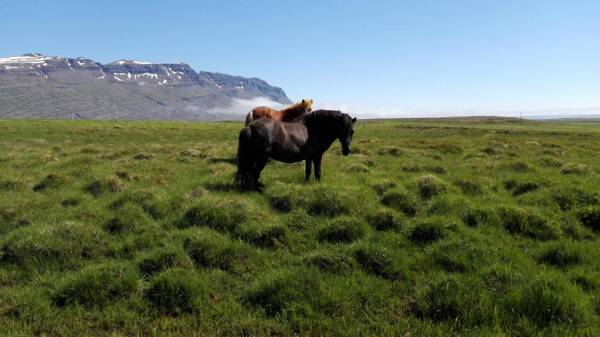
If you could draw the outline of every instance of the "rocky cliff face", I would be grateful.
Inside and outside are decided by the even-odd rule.
[[[288,104],[290,101],[283,90],[257,78],[247,78],[217,73],[197,72],[186,64],[157,64],[128,60],[122,60],[104,65],[89,59],[81,58],[48,57],[38,54],[27,54],[19,57],[0,58],[0,118],[68,118],[117,119],[169,119],[206,120],[240,118],[239,116],[216,113],[212,111],[225,111],[234,99],[251,99],[259,97],[265,97],[277,103]]]

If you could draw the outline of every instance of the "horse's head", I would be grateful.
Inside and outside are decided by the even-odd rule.
[[[354,134],[353,126],[356,121],[356,117],[352,118],[346,114],[341,114],[342,123],[342,127],[339,135],[339,139],[342,145],[342,152],[345,157],[351,152],[350,147],[351,142]]]
[[[312,110],[313,100],[311,99],[303,99],[300,104],[304,109],[306,113],[311,112]]]

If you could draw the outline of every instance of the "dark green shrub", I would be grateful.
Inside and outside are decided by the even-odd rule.
[[[366,215],[366,220],[374,229],[378,231],[395,230],[400,230],[402,226],[402,219],[392,211],[388,210],[376,210]]]
[[[408,216],[412,216],[416,215],[417,209],[417,202],[415,198],[407,192],[398,190],[391,190],[384,194],[381,200],[382,203],[387,206],[395,209],[402,212]]]
[[[281,247],[286,246],[288,242],[288,231],[286,227],[278,225],[268,226],[260,227],[256,226],[244,231],[242,235],[243,239],[253,245],[262,248],[275,249]]]
[[[390,252],[384,249],[372,247],[367,247],[361,248],[355,251],[354,256],[357,262],[365,272],[384,278],[384,279],[395,280],[401,279],[404,273],[402,269],[400,261],[396,258],[394,258]]]
[[[221,232],[228,233],[234,233],[238,232],[241,223],[246,222],[246,213],[242,205],[235,203],[222,201],[211,201],[203,200],[188,210],[184,215],[178,225],[182,228],[196,226],[206,226]]]
[[[332,252],[323,252],[307,257],[305,260],[307,264],[315,266],[322,271],[342,275],[347,274],[353,270],[355,265],[354,260],[350,257],[342,253]]]
[[[417,181],[417,186],[420,196],[425,199],[429,199],[444,192],[448,189],[447,184],[435,176],[428,175],[420,177]]]
[[[247,251],[238,243],[233,242],[226,237],[218,234],[207,231],[195,233],[184,239],[184,247],[196,266],[208,268],[218,268],[224,270],[232,270],[237,266],[243,264],[247,257]]]
[[[577,216],[581,223],[585,226],[597,232],[600,232],[600,206],[588,206],[577,211]]]
[[[354,218],[345,217],[341,218],[338,218],[332,221],[325,227],[319,231],[319,240],[336,243],[349,243],[359,239],[365,236],[367,230],[365,224],[361,221]]]
[[[181,248],[164,247],[156,249],[145,255],[138,261],[137,266],[141,273],[145,276],[151,276],[158,273],[173,267],[177,267],[188,268],[193,266],[192,261]]]
[[[49,174],[33,187],[34,192],[40,192],[45,190],[49,188],[57,188],[65,184],[66,180],[65,178],[57,174],[53,173]]]
[[[443,224],[438,222],[421,222],[416,225],[412,230],[409,235],[409,239],[415,243],[423,245],[428,244],[446,237],[446,230]]]
[[[171,315],[175,316],[181,314],[190,313],[198,311],[202,302],[208,302],[209,292],[206,285],[201,280],[198,276],[188,270],[175,269],[171,269],[157,275],[151,279],[149,288],[144,291],[144,297],[151,305],[154,309],[163,314]]]
[[[555,227],[548,224],[547,221],[536,213],[528,209],[509,207],[503,207],[498,210],[499,217],[503,226],[509,233],[521,235],[537,239],[544,240],[552,239],[557,237],[557,231]]]
[[[81,271],[67,277],[52,296],[52,300],[55,305],[60,306],[79,304],[89,307],[105,305],[113,301],[133,295],[138,289],[138,276],[129,264],[109,263],[98,265],[93,265],[85,268]]]

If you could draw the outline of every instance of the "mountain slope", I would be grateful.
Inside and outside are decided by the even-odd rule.
[[[187,64],[156,64],[127,60],[122,60],[104,65],[89,59],[81,58],[49,57],[38,54],[28,54],[18,57],[0,58],[0,118],[55,118],[70,119],[75,118],[98,119],[173,119],[196,120],[229,119],[237,116],[213,112],[218,108],[222,111],[237,99],[249,99],[264,97],[278,103],[286,104],[290,102],[283,90],[257,78],[247,78],[203,71],[198,73]]]

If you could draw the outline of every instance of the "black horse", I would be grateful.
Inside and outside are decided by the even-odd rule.
[[[339,111],[327,110],[317,110],[302,116],[290,123],[264,118],[256,120],[241,130],[239,137],[238,154],[238,170],[236,176],[236,181],[243,190],[259,189],[259,176],[269,158],[288,163],[306,160],[306,181],[310,178],[312,162],[314,164],[316,180],[320,180],[321,174],[321,161],[323,154],[337,138],[341,143],[344,156],[350,154],[350,144],[354,133],[353,128],[356,119]]]

